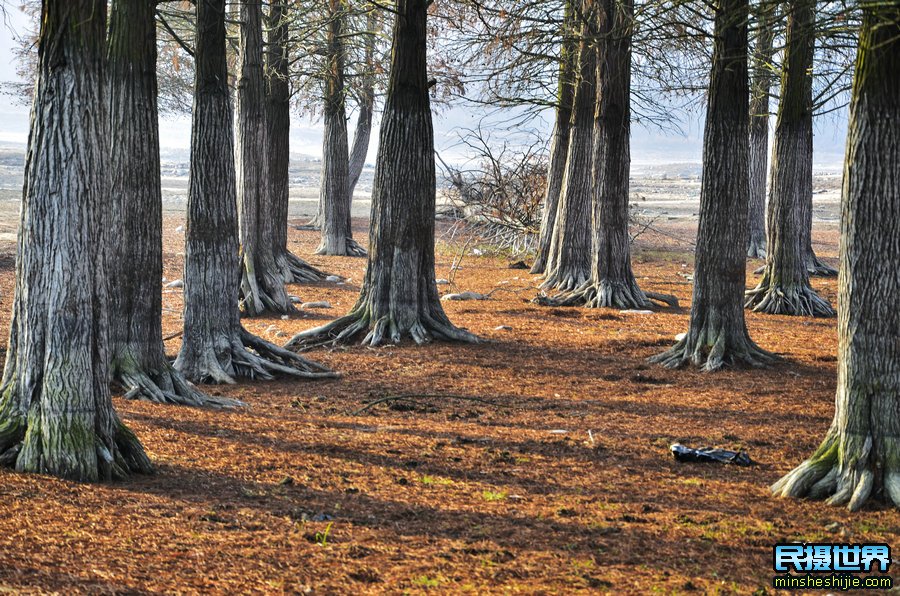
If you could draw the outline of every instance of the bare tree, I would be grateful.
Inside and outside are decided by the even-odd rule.
[[[712,372],[726,365],[762,365],[772,361],[775,357],[754,344],[746,328],[743,307],[746,273],[747,224],[749,184],[749,101],[747,68],[748,44],[748,0],[718,0],[715,4],[714,44],[704,136],[703,167],[700,213],[690,325],[686,335],[669,350],[650,359],[672,369],[690,364]]]
[[[900,130],[897,126],[900,116],[900,1],[862,1],[864,18],[856,64],[845,165],[842,206],[841,269],[838,309],[838,385],[834,420],[821,445],[811,457],[771,486],[774,493],[785,497],[827,499],[829,503],[857,511],[873,496],[900,508],[900,346],[896,340],[900,327],[900,242]]]
[[[309,361],[249,333],[241,327],[238,308],[241,259],[239,253],[233,130],[233,112],[228,84],[225,44],[226,0],[198,0],[197,7],[195,96],[193,113],[186,241],[184,333],[182,347],[174,366],[193,382],[234,383],[236,377],[269,379],[278,374],[310,378],[335,377],[324,367]]]
[[[342,237],[350,233],[350,214],[354,192],[365,167],[374,123],[379,91],[384,85],[383,64],[387,47],[380,41],[385,38],[379,5],[365,0],[305,0],[297,35],[301,56],[297,57],[293,73],[296,89],[296,104],[305,112],[322,116],[324,128],[323,135],[322,188],[316,214],[303,228],[323,230],[320,254],[365,256],[365,250],[350,237],[345,250]],[[341,141],[342,135],[348,139],[347,120],[348,105],[356,109],[357,117],[352,146],[347,142]],[[345,187],[348,192],[335,194],[332,189]],[[346,168],[348,180],[343,181],[343,172]],[[342,110],[344,115],[339,120],[336,113]],[[333,204],[331,199],[345,197]],[[327,232],[322,228],[329,219]]]
[[[44,0],[41,12],[37,76],[28,149],[18,243],[14,307],[0,397],[0,463],[21,471],[53,475],[78,481],[99,481],[153,471],[138,438],[120,421],[112,405],[109,388],[108,302],[106,261],[110,234],[105,217],[109,200],[107,114],[105,102],[106,0]]]
[[[237,402],[204,395],[184,379],[166,360],[161,330],[162,228],[162,204],[160,174],[156,70],[157,53],[155,0],[114,0],[111,7],[108,46],[108,97],[111,141],[116,150],[110,152],[110,171],[111,183],[108,226],[120,240],[110,246],[110,345],[112,378],[124,386],[128,395],[162,403],[226,406]]]
[[[399,0],[396,5],[390,78],[381,128],[372,205],[368,266],[358,301],[349,314],[327,325],[298,334],[287,345],[295,350],[319,344],[349,342],[363,333],[363,344],[375,346],[387,341],[397,342],[408,336],[418,343],[434,338],[471,342],[478,340],[475,336],[452,325],[441,307],[434,275],[434,245],[436,188],[433,127],[427,72],[427,14],[430,0]]]
[[[292,17],[289,5],[285,2],[270,2],[268,19],[267,44],[265,56],[267,77],[266,104],[265,112],[268,147],[268,185],[270,213],[263,216],[271,218],[271,238],[276,267],[284,283],[295,283],[323,281],[328,275],[292,253],[288,248],[289,189],[291,104],[290,61],[290,44],[289,27]]]
[[[575,16],[575,0],[566,0],[563,26],[561,51],[558,80],[558,101],[555,111],[555,122],[550,145],[550,157],[539,238],[534,261],[530,273],[542,275],[545,271],[556,223],[559,201],[562,190],[569,147],[570,129],[575,93],[578,51],[575,30],[577,23]]]
[[[769,127],[769,97],[772,81],[772,61],[774,53],[775,23],[776,4],[770,0],[757,0],[753,14],[756,27],[755,41],[752,53],[750,116],[750,199],[748,218],[749,226],[748,258],[766,258],[766,204],[768,165]]]
[[[769,250],[763,277],[758,286],[747,294],[746,306],[757,312],[777,314],[830,317],[836,315],[831,306],[811,288],[807,268],[806,225],[811,225],[813,127],[812,77],[815,18],[815,0],[793,0],[787,3],[787,45],[781,85],[782,94],[779,106],[774,145],[772,195],[769,206]]]
[[[468,243],[475,240],[515,254],[524,254],[532,249],[541,224],[541,208],[548,169],[543,140],[536,132],[525,144],[495,141],[490,132],[480,127],[460,133],[460,140],[470,158],[470,166],[451,166],[438,156],[451,186],[445,197],[446,206],[441,215],[450,216],[457,221],[443,234],[444,238],[454,238],[463,231]]]
[[[257,0],[241,0],[240,45],[240,62],[237,86],[237,117],[235,147],[237,170],[237,191],[240,214],[240,235],[242,259],[241,308],[246,315],[255,316],[268,312],[283,314],[294,312],[294,308],[286,291],[282,274],[277,265],[272,239],[276,222],[271,216],[272,197],[270,191],[269,165],[266,117],[266,90],[264,74],[261,2]]]
[[[349,193],[351,201],[360,178],[365,167],[373,127],[376,101],[376,86],[378,77],[376,75],[376,54],[378,34],[382,26],[376,8],[371,6],[367,13],[363,61],[364,69],[360,76],[361,82],[357,96],[357,120],[353,142],[350,151],[350,159],[349,168],[350,184]]]
[[[599,0],[594,15],[596,19],[592,26],[596,39],[598,55],[596,97],[597,106],[594,123],[592,168],[593,241],[591,279],[575,289],[553,298],[538,298],[541,303],[560,306],[586,305],[593,308],[650,308],[652,298],[676,306],[674,297],[641,291],[631,268],[628,206],[629,198],[631,103],[631,44],[633,29],[634,6],[630,0]]]
[[[597,96],[596,87],[597,48],[589,33],[595,7],[593,0],[582,0],[582,19],[578,63],[578,83],[575,93],[565,174],[553,230],[542,289],[564,292],[575,289],[590,278],[590,216],[594,117]]]
[[[345,51],[343,39],[344,14],[347,9],[346,0],[327,0],[329,16],[327,27],[326,42],[325,91],[323,114],[324,129],[323,140],[323,153],[320,198],[321,212],[321,241],[316,254],[348,256],[365,256],[365,250],[352,239],[351,212],[350,164],[345,99]]]

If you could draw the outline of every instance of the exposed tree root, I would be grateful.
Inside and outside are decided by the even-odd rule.
[[[326,325],[299,333],[288,342],[285,347],[291,350],[300,351],[326,345],[335,345],[352,343],[356,337],[364,334],[361,345],[374,347],[388,343],[399,343],[406,337],[410,338],[420,346],[434,339],[472,343],[477,343],[481,340],[472,333],[455,327],[443,314],[434,316],[426,311],[418,314],[408,313],[404,317],[385,315],[376,318],[371,315],[371,310],[366,306],[356,308],[350,313]]]
[[[115,439],[115,451],[111,453],[109,449],[105,450],[98,448],[98,456],[100,467],[100,479],[124,479],[133,474],[152,474],[154,469],[141,444],[135,434],[116,417],[114,422],[116,426]]]
[[[0,410],[0,466],[7,467],[15,466],[24,438],[26,430],[25,412],[14,412],[8,397],[4,396],[5,405]]]
[[[318,255],[345,256],[354,257],[366,257],[368,251],[352,238],[346,238],[344,249],[343,251],[329,251],[327,243],[323,241],[314,253]]]
[[[778,361],[777,356],[757,346],[749,337],[746,331],[729,331],[723,328],[717,316],[709,316],[701,330],[689,330],[688,334],[667,351],[650,358],[650,362],[656,363],[671,369],[683,368],[688,365],[700,367],[702,371],[711,372],[726,367],[746,366],[751,367],[763,367]]]
[[[540,251],[536,256],[535,260],[529,273],[535,275],[540,275],[545,272],[546,264],[546,258],[540,254]]]
[[[347,246],[348,256],[359,257],[365,257],[368,255],[367,250],[352,238],[348,238],[347,242]]]
[[[323,366],[251,334],[242,328],[239,336],[229,340],[225,338],[215,346],[197,358],[192,358],[190,363],[185,363],[181,354],[173,366],[187,378],[198,383],[234,384],[237,378],[244,378],[254,380],[270,380],[280,375],[311,379],[324,379],[339,378],[338,374]]]
[[[807,270],[809,275],[824,277],[834,277],[838,276],[838,271],[834,268],[823,262],[813,253],[810,254],[807,259]]]
[[[862,435],[841,434],[832,428],[816,453],[770,487],[774,495],[785,497],[824,500],[830,505],[845,506],[851,511],[858,511],[876,491],[877,485],[881,484],[883,497],[895,506],[900,507],[900,440],[895,437],[884,437],[881,448],[887,455],[886,462],[877,462],[873,449],[873,438],[870,434]],[[882,482],[877,482],[879,473],[883,474]]]
[[[310,220],[303,224],[294,227],[299,230],[320,231],[324,223],[324,217],[321,210],[321,206],[317,209],[317,214],[310,219]]]
[[[136,436],[113,414],[111,439],[107,439],[94,432],[80,435],[68,429],[62,430],[57,427],[42,429],[42,418],[34,415],[29,426],[26,413],[13,412],[10,404],[14,401],[5,397],[6,405],[0,409],[0,467],[12,467],[21,472],[48,474],[78,481],[100,481],[123,480],[134,474],[152,474],[154,469]]]
[[[560,268],[558,267],[547,274],[544,280],[539,287],[545,291],[555,290],[561,293],[572,292],[590,281],[591,277],[590,273],[587,269],[583,270],[573,270],[573,268]]]
[[[759,313],[830,318],[836,316],[836,312],[828,302],[817,294],[811,287],[802,285],[787,287],[780,285],[771,285],[765,278],[757,288],[746,292],[745,307]]]
[[[244,406],[243,402],[231,399],[207,395],[198,389],[185,379],[183,375],[168,364],[164,363],[161,370],[156,371],[142,370],[138,365],[124,365],[117,363],[113,376],[116,381],[126,390],[126,398],[150,401],[155,403],[181,405],[197,407],[230,408]]]
[[[284,283],[307,283],[324,281],[329,275],[308,263],[287,250],[285,250],[276,255],[276,264],[279,271],[281,272]]]
[[[647,309],[653,307],[652,300],[671,307],[678,307],[678,300],[673,296],[643,291],[634,283],[601,281],[599,284],[589,281],[573,291],[559,294],[552,297],[542,294],[533,301],[539,305],[558,307],[583,306],[590,308],[613,308],[625,310],[630,309]]]
[[[753,258],[765,260],[767,257],[767,250],[766,243],[763,239],[759,241],[751,241],[749,245],[747,254],[748,258]]]
[[[274,273],[268,270],[264,271],[259,276],[252,263],[252,259],[245,257],[240,286],[240,298],[239,307],[242,313],[247,316],[258,316],[267,312],[279,314],[292,314],[295,310],[285,289],[283,280],[280,272]]]

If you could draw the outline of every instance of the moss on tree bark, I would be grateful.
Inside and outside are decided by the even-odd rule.
[[[842,200],[841,268],[838,305],[838,380],[834,419],[825,439],[811,457],[771,486],[774,494],[787,497],[825,499],[831,504],[858,510],[874,497],[900,508],[900,342],[900,275],[900,172],[900,102],[900,1],[863,3],[863,17],[851,103]]]
[[[45,0],[42,5],[38,55],[38,76],[32,114],[18,242],[14,307],[0,397],[0,461],[20,471],[53,475],[77,481],[109,480],[152,471],[152,467],[138,439],[123,425],[113,409],[109,389],[109,369],[107,267],[110,233],[106,219],[109,196],[108,168],[109,148],[106,91],[106,0]]]

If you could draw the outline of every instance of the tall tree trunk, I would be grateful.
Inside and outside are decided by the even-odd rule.
[[[807,271],[809,275],[827,277],[834,277],[838,275],[838,271],[818,258],[812,246],[813,213],[812,184],[810,179],[809,193],[803,196],[804,201],[802,207],[803,226],[801,227],[802,243],[804,247]],[[809,161],[808,166],[804,166],[811,172],[813,159],[812,150],[808,155],[804,156]]]
[[[651,359],[671,368],[692,364],[710,372],[726,365],[762,365],[773,360],[774,356],[756,346],[750,338],[746,328],[743,307],[746,273],[747,224],[749,185],[749,113],[747,68],[748,0],[717,0],[715,13],[714,44],[704,139],[701,199],[690,326],[686,336],[667,352]]]
[[[271,215],[271,196],[269,192],[269,175],[265,81],[263,69],[263,52],[261,3],[257,0],[241,0],[240,45],[240,64],[237,82],[236,168],[238,203],[240,211],[240,245],[242,260],[242,278],[240,283],[241,309],[246,315],[257,316],[267,312],[286,314],[295,310],[286,291],[283,277],[277,266],[271,240],[274,234],[275,223]]]
[[[593,182],[592,186],[593,230],[592,275],[589,281],[572,291],[551,299],[539,299],[543,303],[560,306],[586,305],[591,308],[650,308],[650,298],[677,305],[674,297],[642,292],[637,284],[631,266],[628,224],[630,151],[630,114],[631,44],[633,25],[633,4],[631,0],[600,0],[597,4],[595,27],[598,47],[597,80],[597,106],[593,138]]]
[[[431,0],[398,0],[393,35],[392,61],[373,190],[368,267],[358,301],[349,314],[325,326],[298,334],[287,345],[297,349],[319,344],[347,342],[364,333],[363,344],[375,346],[387,341],[398,342],[409,336],[418,344],[432,338],[477,342],[476,336],[452,326],[440,303],[434,272],[434,242],[436,186],[433,130],[427,73],[427,10]]]
[[[119,240],[110,246],[110,346],[112,379],[125,387],[127,395],[161,403],[222,406],[235,405],[235,401],[208,397],[192,386],[167,362],[161,332],[162,220],[156,69],[157,49],[156,43],[155,0],[114,0],[111,6],[108,53],[109,112],[112,145],[117,149],[110,154],[111,185],[108,226]]]
[[[121,422],[113,409],[109,388],[108,307],[106,262],[109,238],[105,219],[109,196],[107,161],[109,146],[104,95],[106,0],[45,0],[42,4],[38,75],[32,112],[18,242],[14,307],[0,397],[0,463],[27,472],[48,474],[78,481],[99,481],[153,471],[138,439]]]
[[[594,115],[596,104],[596,75],[597,51],[586,23],[582,29],[578,61],[579,81],[575,94],[565,174],[545,271],[545,279],[541,286],[544,291],[556,290],[563,292],[571,291],[590,279],[592,167]],[[584,0],[583,12],[587,14],[594,9],[592,0]],[[590,17],[583,16],[584,21],[589,21]]]
[[[822,444],[813,456],[773,485],[774,494],[792,497],[827,498],[829,503],[858,510],[874,495],[900,508],[900,343],[896,342],[900,331],[900,242],[900,127],[900,102],[900,2],[863,3],[864,14],[851,103],[842,202],[841,267],[838,307],[838,382],[835,418]]]
[[[289,251],[287,241],[289,206],[290,128],[290,91],[288,44],[289,6],[284,2],[279,1],[270,3],[266,59],[267,85],[266,110],[269,168],[269,186],[270,214],[262,214],[272,220],[272,250],[275,256],[276,268],[280,273],[284,283],[297,283],[323,281],[327,275]]]
[[[766,199],[768,164],[769,118],[769,95],[771,87],[772,77],[770,66],[774,52],[775,4],[769,0],[757,0],[755,23],[758,29],[752,56],[752,70],[750,112],[750,173],[749,232],[748,257],[766,259]]]
[[[348,190],[351,208],[355,189],[364,170],[374,123],[375,101],[375,57],[376,31],[378,24],[377,8],[372,7],[367,17],[367,35],[365,55],[365,64],[366,72],[362,79],[362,84],[359,94],[358,114],[353,143],[349,151],[349,176]],[[316,215],[302,228],[321,230],[324,224],[326,207],[325,194],[320,193]],[[353,247],[350,256],[365,256],[365,249],[355,242],[351,242]],[[324,143],[328,142],[327,122]],[[344,76],[345,71],[341,70],[340,77]],[[323,176],[326,170],[323,162]],[[335,40],[340,43],[340,37]]]
[[[541,227],[534,262],[530,272],[534,274],[541,274],[545,272],[559,207],[559,201],[566,169],[576,84],[577,71],[578,47],[576,41],[575,0],[566,0],[562,34],[555,124],[551,139],[547,183],[543,205]]]
[[[349,193],[352,201],[358,183],[364,170],[373,127],[374,113],[374,88],[370,95],[367,90],[363,100],[358,107],[359,112],[355,129],[354,140],[350,150],[349,171]]]
[[[375,106],[375,50],[378,25],[377,10],[372,7],[367,16],[367,28],[365,46],[365,71],[359,97],[358,114],[353,143],[350,150],[349,175],[350,179],[349,192],[352,203],[355,190],[365,166],[372,132]]]
[[[239,251],[233,132],[233,116],[227,75],[225,22],[226,0],[199,0],[197,4],[197,25],[195,59],[195,92],[193,112],[186,240],[184,333],[181,351],[174,366],[193,382],[235,383],[235,377],[270,379],[277,374],[316,378],[335,376],[322,367],[248,333],[241,326],[238,307],[241,266]]]
[[[772,195],[769,206],[769,252],[762,280],[756,288],[747,293],[746,306],[757,312],[776,314],[831,317],[836,314],[830,305],[810,287],[806,263],[807,250],[803,243],[805,226],[811,205],[813,132],[812,127],[812,74],[815,26],[815,0],[794,0],[788,3],[787,37],[778,116],[775,132]]]
[[[345,58],[345,48],[342,38],[346,7],[344,0],[328,0],[329,17],[327,26],[324,111],[323,154],[321,175],[320,202],[322,206],[321,242],[315,254],[346,256],[364,256],[366,251],[352,239],[349,157],[344,78]]]

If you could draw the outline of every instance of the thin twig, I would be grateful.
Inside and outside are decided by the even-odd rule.
[[[408,401],[416,403],[415,398],[428,399],[454,399],[479,403],[496,407],[503,405],[486,400],[469,396],[440,394],[409,394],[405,395],[399,395],[383,397],[368,403],[361,408],[348,414],[351,416],[356,416],[365,412],[375,406],[392,401]]]
[[[163,338],[163,342],[169,341],[177,338],[183,336],[184,332],[183,330],[182,330],[167,336]]]

